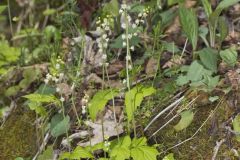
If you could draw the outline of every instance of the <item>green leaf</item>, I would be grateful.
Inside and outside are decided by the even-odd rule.
[[[220,55],[223,61],[229,65],[229,66],[234,67],[237,62],[237,57],[238,55],[236,50],[234,49],[236,48],[231,48],[224,50],[220,51]]]
[[[196,14],[194,10],[192,9],[188,9],[181,5],[179,9],[179,12],[180,22],[184,32],[187,36],[187,37],[190,41],[193,47],[193,50],[196,50],[198,39],[198,22]]]
[[[212,96],[214,97],[209,97],[209,101],[212,102],[214,102],[218,100],[219,98],[219,96]]]
[[[187,76],[189,80],[193,82],[197,81],[202,80],[204,72],[204,67],[197,61],[193,61],[195,62],[192,62],[188,70]]]
[[[211,5],[209,1],[210,0],[201,0],[202,3],[206,14],[208,18],[211,14],[212,12],[212,10]]]
[[[208,69],[212,70],[213,72],[217,72],[217,62],[218,58],[217,51],[213,49],[209,48],[205,48],[200,51],[198,51],[199,57],[200,55],[200,59],[204,66]]]
[[[228,23],[227,25],[226,18],[222,16],[220,16],[218,21],[219,25],[218,24],[220,35],[220,39],[221,43],[224,41],[227,36],[229,32],[228,27]]]
[[[176,82],[178,86],[182,86],[188,83],[189,81],[188,77],[183,75],[180,75],[180,77],[179,75],[176,81]]]
[[[53,159],[53,154],[54,150],[53,152],[53,146],[48,146],[46,150],[40,155],[38,156],[37,160],[49,160]]]
[[[176,160],[174,158],[174,154],[172,153],[170,153],[164,157],[163,160]]]
[[[50,103],[55,103],[60,104],[60,101],[53,95],[46,95],[34,93],[32,94],[30,94],[22,97],[26,98],[31,101],[35,102]]]
[[[7,7],[7,5],[0,5],[0,15]]]
[[[50,128],[51,134],[53,137],[57,137],[65,133],[69,130],[70,126],[70,118],[71,117],[67,116],[65,118],[61,115],[63,114],[57,114],[51,119]]]
[[[240,133],[240,115],[239,114],[234,118],[233,123],[233,130],[238,133]],[[240,141],[240,135],[236,135],[236,139],[239,143]]]
[[[129,159],[130,155],[130,151],[128,147],[124,147],[118,146],[120,147],[116,147],[111,151],[110,156],[112,158],[115,160],[122,160]]]
[[[8,88],[5,92],[5,96],[7,96],[7,97],[16,95],[21,89],[19,86],[12,86]]]
[[[155,93],[156,90],[152,87],[145,87],[141,86],[137,86],[133,88],[130,91],[126,92],[125,97],[125,101],[126,111],[128,119],[128,121],[131,121],[133,117],[133,115],[136,109],[140,106],[142,102],[144,97],[147,96],[151,95],[151,94]]]
[[[71,152],[70,159],[74,159],[89,158],[93,158],[94,157],[91,152],[84,148],[80,146],[77,146],[74,150],[72,154]]]
[[[43,15],[46,16],[52,15],[56,13],[58,11],[55,9],[47,9],[43,11]]]
[[[98,113],[99,112],[103,110],[108,101],[112,99],[112,98],[118,94],[118,91],[109,89],[105,90],[102,90],[97,92],[94,96],[89,103],[89,110],[90,116],[93,121],[95,120]]]
[[[108,3],[106,3],[103,9],[103,11],[110,13],[114,16],[118,16],[119,14],[119,4],[117,0],[112,0]]]
[[[217,7],[216,10],[222,10],[227,8],[239,2],[240,2],[240,0],[222,0]]]
[[[157,160],[158,151],[157,150],[155,147],[145,146],[138,146],[138,147],[131,149],[131,156],[133,159],[134,160]]]
[[[186,110],[188,111],[184,111],[180,114],[181,116],[181,118],[177,125],[174,126],[174,128],[177,132],[182,130],[188,127],[191,123],[193,119],[194,115],[195,114],[191,111],[193,110]]]
[[[28,103],[28,106],[30,109],[35,111],[36,113],[41,115],[42,116],[46,116],[47,115],[47,111],[46,110],[42,105],[42,103],[31,101]]]

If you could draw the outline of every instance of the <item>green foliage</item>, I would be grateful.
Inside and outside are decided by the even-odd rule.
[[[60,101],[53,95],[46,95],[34,93],[32,94],[30,94],[22,97],[29,99],[28,100],[35,102],[48,103],[53,103],[60,104]]]
[[[65,159],[72,160],[84,158],[92,158],[94,157],[92,153],[86,148],[85,148],[78,146],[77,146],[72,153],[68,152],[66,152],[60,155],[59,160],[63,160]]]
[[[218,25],[220,36],[220,42],[222,43],[227,36],[229,32],[228,29],[228,25],[225,17],[221,16],[220,18],[219,16],[219,22],[218,20],[219,25]]]
[[[174,154],[172,153],[170,153],[164,157],[163,160],[176,160],[174,158]]]
[[[6,67],[12,63],[16,62],[19,58],[20,54],[20,50],[19,48],[11,47],[9,46],[8,41],[4,40],[0,40],[0,75],[3,74],[5,74],[7,70]]]
[[[69,131],[70,125],[70,117],[68,116],[65,117],[61,114],[57,114],[53,116],[50,123],[50,128],[51,134],[53,137],[57,137],[65,133],[67,133],[68,129]]]
[[[0,15],[7,7],[7,5],[0,5]]]
[[[53,152],[54,154],[53,147],[54,146],[48,146],[46,150],[40,155],[38,156],[37,160],[49,160],[53,158]]]
[[[140,106],[142,102],[144,97],[149,96],[157,91],[152,87],[146,87],[139,85],[141,86],[137,86],[131,89],[130,91],[126,92],[125,97],[125,101],[126,111],[128,119],[128,121],[131,121],[133,118],[134,113],[139,106]]]
[[[57,11],[56,9],[47,9],[43,11],[43,15],[47,16],[55,14]]]
[[[110,157],[115,159],[116,160],[122,160],[129,159],[130,155],[130,148],[129,150],[131,143],[131,138],[129,136],[125,136],[120,142],[121,143],[116,144],[113,148],[110,154]]]
[[[236,48],[231,48],[224,50],[220,51],[220,55],[223,61],[229,65],[229,66],[234,67],[237,62],[237,57],[238,55],[236,50],[234,49]]]
[[[110,2],[105,4],[103,10],[103,11],[109,13],[107,14],[112,14],[114,16],[118,16],[119,14],[119,5],[117,0],[111,0]]]
[[[95,120],[98,113],[103,110],[108,101],[114,98],[118,93],[118,91],[116,90],[106,89],[108,90],[102,90],[97,92],[94,96],[89,103],[89,110],[90,116],[93,121]]]
[[[177,122],[179,123],[175,125],[174,128],[177,132],[182,130],[186,128],[190,125],[193,120],[194,114],[192,111],[193,110],[186,110],[188,111],[184,111],[180,114],[181,116],[181,118],[179,122]]]
[[[218,54],[216,50],[209,48],[205,48],[200,51],[198,51],[198,53],[200,57],[200,59],[204,66],[208,69],[214,72],[217,72],[217,68]]]
[[[180,22],[184,32],[187,36],[187,37],[190,41],[192,45],[194,51],[195,49],[196,51],[198,39],[198,22],[196,14],[194,10],[192,9],[188,9],[181,5],[179,9],[179,12]]]
[[[235,132],[240,133],[240,115],[237,115],[234,119],[232,123],[233,123],[233,128]],[[240,141],[240,135],[236,135],[236,139],[239,143]]]

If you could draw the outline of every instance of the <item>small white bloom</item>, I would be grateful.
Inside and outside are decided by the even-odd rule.
[[[57,87],[56,90],[56,92],[60,92],[60,88]]]
[[[58,83],[59,81],[59,79],[55,77],[54,81],[56,82],[54,83]]]
[[[61,79],[64,75],[64,73],[60,73],[59,76]]]
[[[132,65],[130,65],[128,66],[129,70],[132,70]]]
[[[128,61],[132,59],[131,58],[130,55],[127,55],[126,57],[126,61],[127,59]]]
[[[109,38],[106,38],[106,42],[110,41],[109,40]]]
[[[131,39],[132,38],[132,34],[128,34],[128,39]]]
[[[141,23],[144,23],[144,20],[140,20]]]
[[[126,24],[124,23],[122,23],[121,27],[124,29],[126,29]]]
[[[102,38],[105,39],[107,38],[107,34],[103,34]]]
[[[126,47],[127,43],[126,45],[126,42],[123,42],[123,47]]]
[[[142,17],[142,13],[140,13],[139,12],[138,17]]]
[[[121,7],[123,9],[127,9],[127,5],[126,4],[122,4]]]
[[[60,99],[61,102],[64,102],[65,100],[64,96],[63,98],[62,96]]]
[[[132,25],[133,30],[134,29],[138,26],[134,23]]]
[[[52,77],[53,76],[48,73],[46,76],[47,79],[51,79]]]
[[[121,10],[120,8],[119,13],[122,14],[123,12],[122,8]]]
[[[82,114],[86,114],[86,110],[83,109],[82,112]]]
[[[140,21],[138,20],[140,19],[136,19],[135,21],[136,25],[138,25]]]
[[[97,27],[96,29],[97,31],[101,31],[102,30],[101,27]]]
[[[105,66],[108,67],[109,65],[109,63],[105,63]]]
[[[143,13],[143,17],[147,17],[147,13]]]
[[[106,49],[108,45],[109,44],[105,43],[103,45]]]
[[[122,83],[125,84],[126,83],[126,79],[123,79]]]
[[[109,31],[110,29],[109,25],[108,27],[107,25],[105,28],[106,31]]]
[[[102,53],[103,51],[102,47],[101,49],[100,47],[99,52]]]
[[[60,64],[57,63],[55,67],[57,68],[55,69],[60,69]]]
[[[107,59],[107,55],[105,54],[103,54],[102,57],[103,60],[106,60]]]
[[[82,109],[85,110],[86,108],[85,104],[84,106],[83,104]]]
[[[131,48],[130,48],[133,52],[134,50],[134,46],[131,46]]]
[[[122,34],[122,39],[125,40],[126,39],[126,35],[124,34]]]
[[[137,36],[137,35],[136,31],[133,35],[136,36]]]
[[[44,83],[47,84],[49,83],[49,79],[44,79]]]
[[[127,18],[130,23],[131,19],[131,18],[128,14]]]

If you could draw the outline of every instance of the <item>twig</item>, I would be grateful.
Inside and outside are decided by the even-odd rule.
[[[190,138],[186,139],[183,141],[165,150],[164,152],[166,152],[181,145],[186,142],[190,141],[191,140],[200,132],[203,127],[212,116],[213,116],[217,109],[219,107],[223,100],[223,97],[218,104],[214,109],[209,115],[207,118],[197,130]]]
[[[212,159],[213,160],[215,160],[218,152],[220,148],[220,146],[227,140],[223,139],[221,140],[216,142],[216,146],[214,148],[214,153]]]
[[[148,125],[144,128],[144,132],[149,128],[151,124],[157,120],[160,116],[172,108],[180,103],[185,97],[186,96],[182,96],[182,97],[178,99],[167,107],[156,116],[152,119]]]

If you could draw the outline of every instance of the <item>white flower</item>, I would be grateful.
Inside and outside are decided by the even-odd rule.
[[[121,10],[120,8],[119,13],[122,14],[123,12],[122,8]]]
[[[103,34],[102,38],[105,39],[107,38],[107,34]]]
[[[86,114],[86,110],[84,108],[82,111],[82,114]]]
[[[55,69],[60,69],[60,64],[57,63],[55,67],[57,68]]]
[[[143,13],[143,17],[147,17],[147,13]]]
[[[131,19],[131,18],[128,14],[127,18],[130,23]]]
[[[109,38],[106,38],[106,42],[110,41],[109,40]]]
[[[49,79],[44,79],[44,83],[47,84],[49,83]]]
[[[132,28],[136,28],[137,26],[134,22],[132,25]]]
[[[136,36],[137,36],[137,35],[136,31],[133,35]]]
[[[133,52],[134,50],[134,46],[131,46],[131,48],[130,48]]]
[[[103,60],[106,60],[107,59],[107,55],[105,54],[103,54],[102,57]]]
[[[103,51],[102,47],[101,49],[100,47],[99,52],[102,53]]]
[[[126,4],[122,4],[121,7],[123,9],[127,9],[127,5]]]
[[[128,39],[131,39],[132,38],[132,34],[128,34]]]
[[[124,29],[126,29],[126,24],[124,23],[122,23],[121,27]]]
[[[125,84],[126,83],[126,79],[123,79],[122,83]]]
[[[103,45],[106,49],[108,45],[109,44],[105,43]]]
[[[47,79],[51,79],[52,77],[53,76],[48,73],[46,76]]]
[[[123,47],[126,47],[127,43],[126,45],[126,42],[123,42]]]
[[[60,73],[59,76],[61,79],[64,75],[64,73]]]
[[[140,19],[136,19],[135,21],[136,25],[138,25],[140,21],[138,20]]]
[[[105,66],[108,67],[109,65],[109,63],[105,63]]]
[[[101,31],[102,30],[101,27],[97,27],[96,29],[97,31]]]
[[[82,109],[85,110],[86,108],[85,104],[84,106],[83,104]]]
[[[126,35],[124,34],[122,34],[122,39],[125,40],[126,39]]]
[[[130,65],[128,66],[129,70],[132,70],[132,65]]]
[[[128,61],[132,59],[131,58],[130,55],[127,55],[126,57],[126,61],[127,59]]]
[[[65,100],[64,96],[63,98],[62,96],[60,99],[61,102],[64,102]]]
[[[57,87],[56,90],[56,92],[60,92],[60,88]]]
[[[142,13],[140,13],[139,12],[138,17],[142,17]]]
[[[109,25],[108,27],[107,25],[105,28],[106,31],[109,31],[110,29]]]

